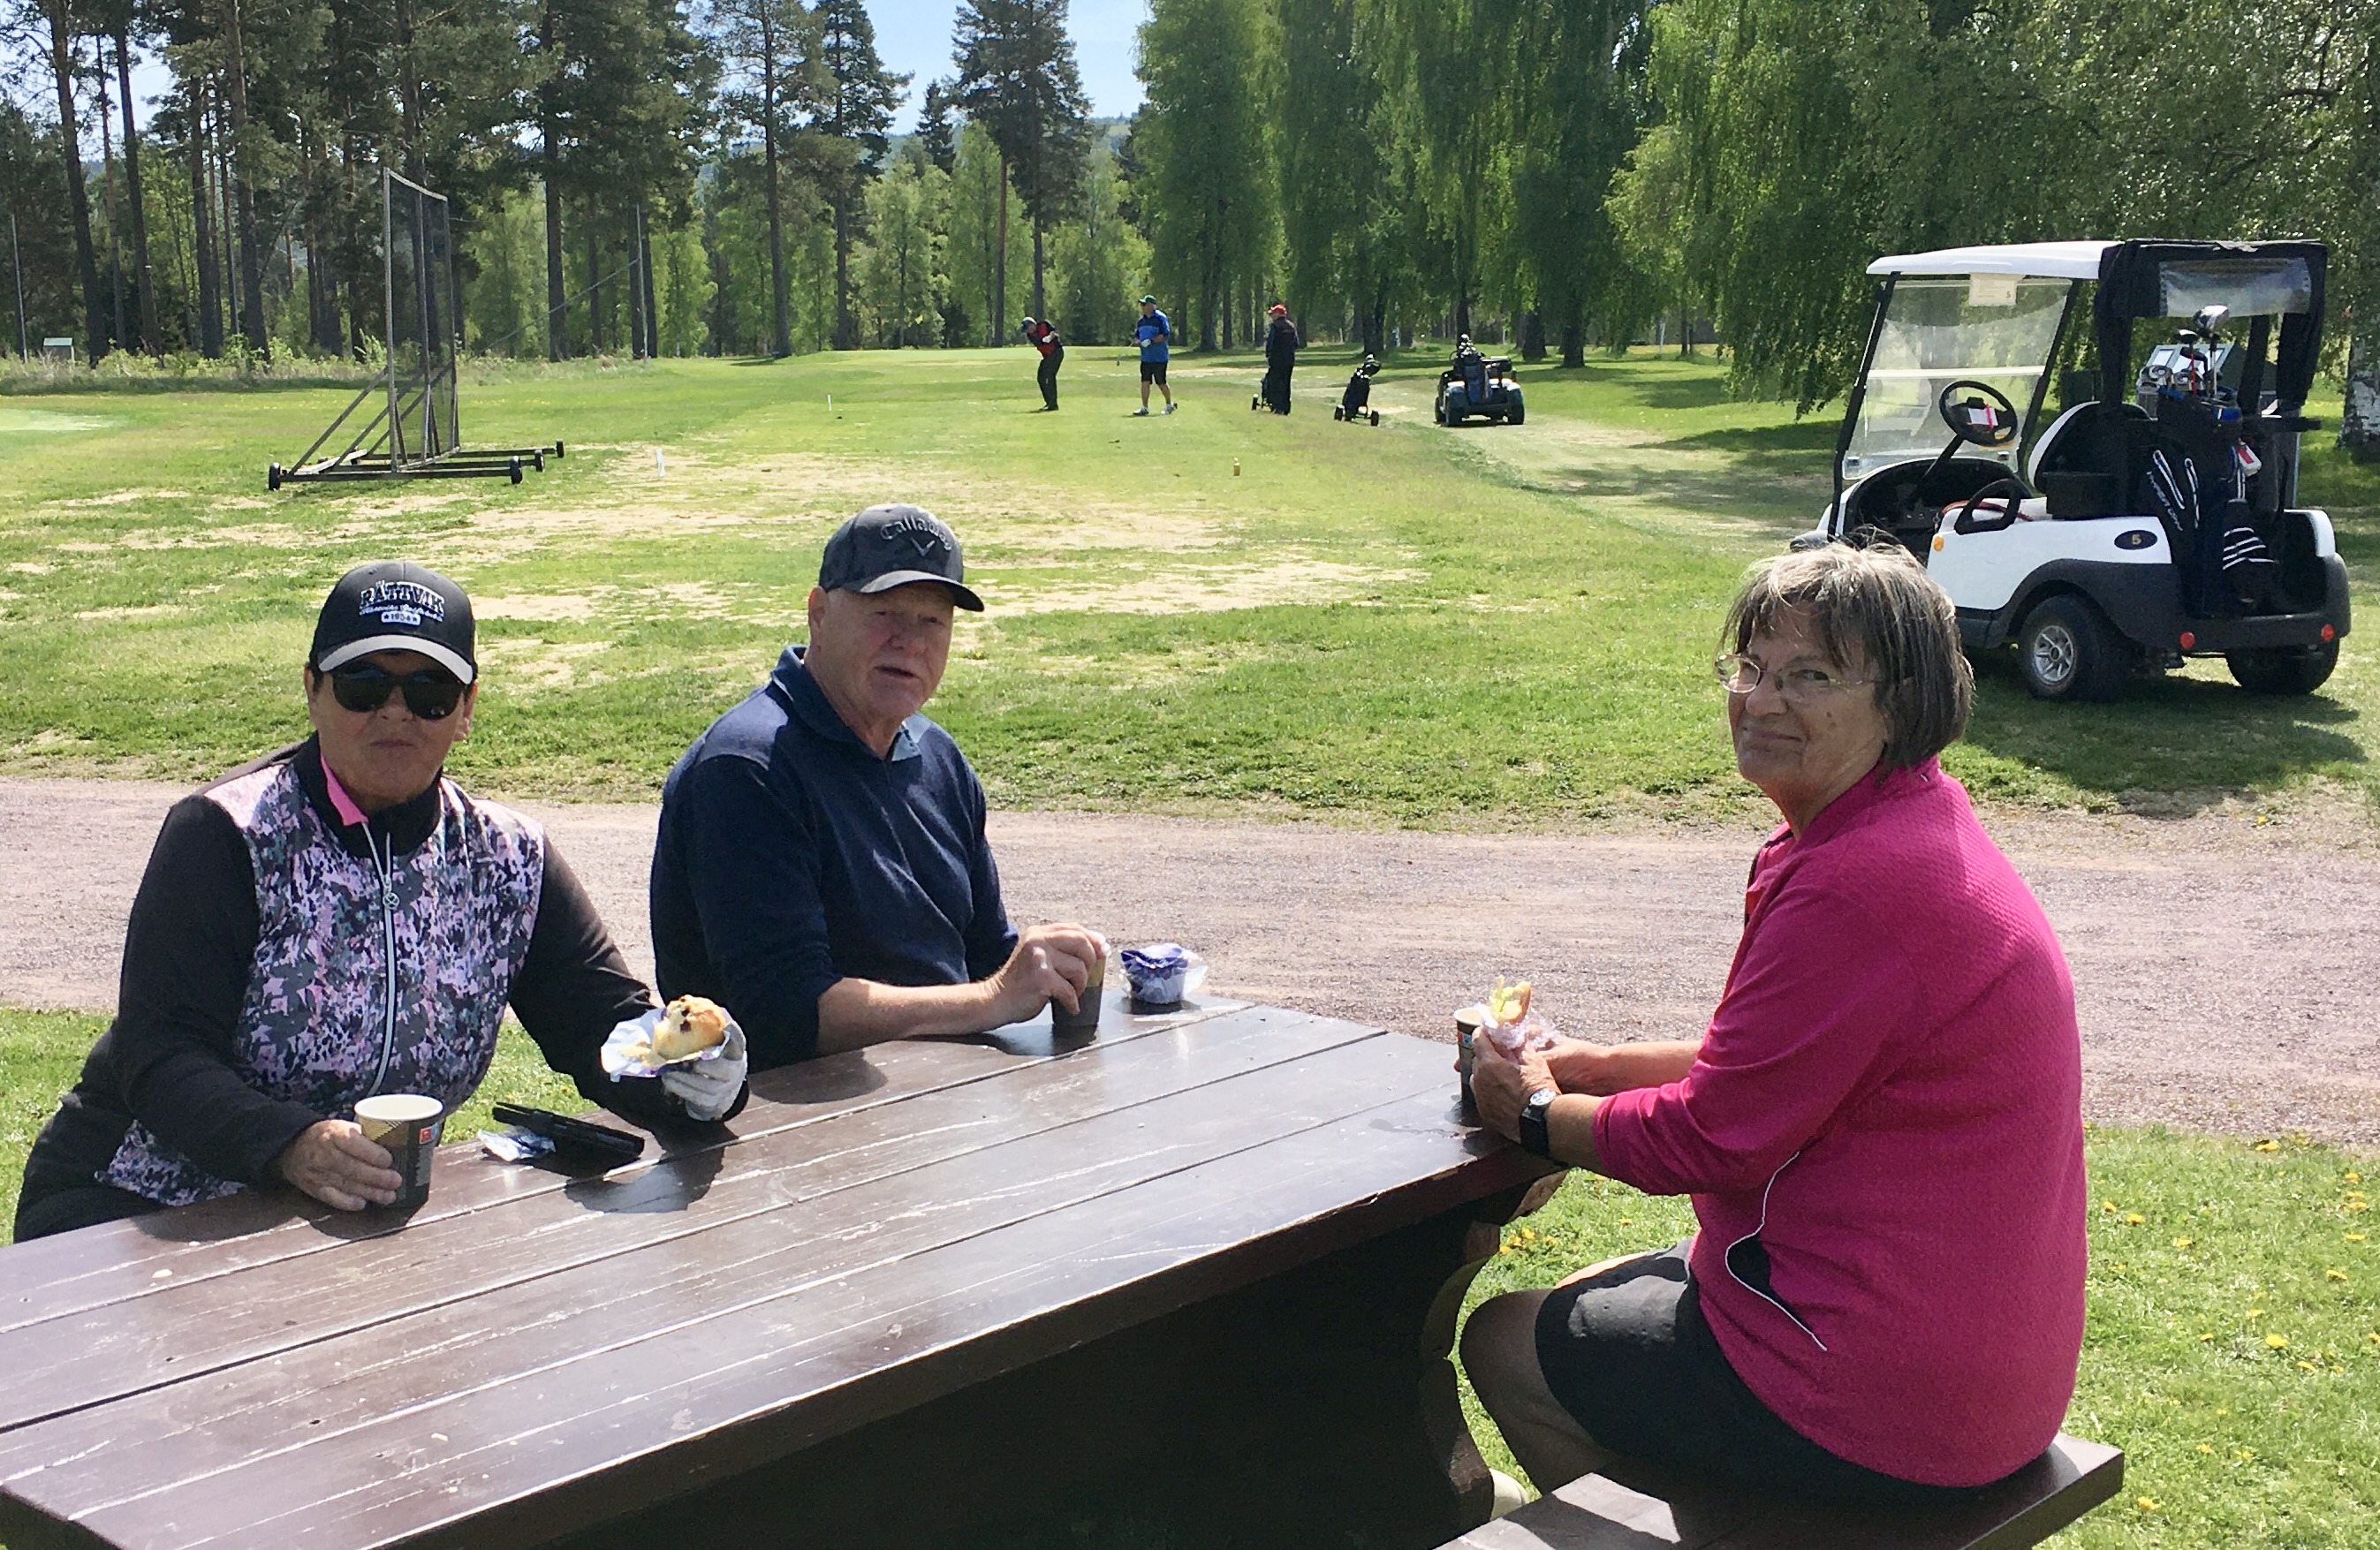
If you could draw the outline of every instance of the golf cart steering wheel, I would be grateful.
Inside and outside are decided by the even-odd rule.
[[[2004,394],[1987,384],[1969,379],[1949,381],[1939,394],[1937,406],[1940,418],[1957,440],[1987,448],[2003,448],[2017,440],[2020,418],[2012,403]],[[1973,395],[1961,403],[1954,398],[1962,392]]]

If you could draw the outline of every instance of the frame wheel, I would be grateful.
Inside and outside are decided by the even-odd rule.
[[[1332,418],[1334,421],[1342,420],[1345,417],[1345,412],[1342,406],[1334,406],[1332,409]]]
[[[2335,640],[2312,647],[2250,649],[2227,653],[2227,663],[2236,682],[2249,693],[2272,696],[2301,696],[2312,693],[2330,677],[2338,661],[2338,643]]]
[[[1369,414],[1369,424],[1374,427],[1378,427],[1381,421],[1380,412],[1373,409]]]
[[[2026,687],[2034,697],[2046,700],[2106,703],[2120,698],[2130,666],[2122,640],[2098,609],[2085,599],[2063,593],[2046,599],[2029,612],[2017,636],[2020,662]]]

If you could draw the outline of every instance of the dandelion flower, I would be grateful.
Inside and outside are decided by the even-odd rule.
[[[2264,1316],[2265,1310],[2260,1307],[2252,1307],[2245,1311],[2244,1317],[2251,1320],[2256,1319]]]
[[[2202,1454],[2211,1455],[2216,1450],[2209,1445],[2202,1442],[2196,1446],[2196,1451]]]
[[[2268,1333],[2265,1338],[2265,1343],[2268,1349],[2277,1350],[2286,1349],[2289,1344],[2288,1338],[2278,1333]]]
[[[2208,1343],[2214,1341],[2216,1337],[2213,1332],[2202,1332],[2198,1338],[2202,1343]]]
[[[2295,1364],[2298,1369],[2305,1372],[2312,1373],[2318,1370],[2316,1364],[2312,1361],[2300,1360]]]
[[[2117,1212],[2119,1208],[2117,1203],[2112,1200],[2103,1200],[2102,1210],[2106,1213],[2112,1214]]]
[[[2349,1278],[2347,1274],[2343,1269],[2332,1268],[2325,1271],[2327,1280],[2337,1282],[2345,1282]]]
[[[2143,1496],[2137,1498],[2136,1505],[2139,1510],[2143,1513],[2157,1513],[2160,1509],[2159,1505],[2153,1497]]]
[[[2376,1344],[2380,1344],[2380,1332],[2374,1332],[2368,1336],[2369,1340]]]
[[[2254,1449],[2251,1447],[2240,1447],[2235,1450],[2236,1458],[2242,1462],[2252,1462],[2257,1456]]]
[[[2280,1143],[2275,1140],[2267,1139],[2255,1144],[2252,1149],[2260,1153],[2271,1153],[2280,1151]]]
[[[2344,1234],[2346,1241],[2352,1242],[2362,1242],[2368,1240],[2368,1233],[2358,1231],[2349,1231]]]
[[[2348,1170],[2343,1177],[2345,1182],[2351,1184],[2362,1182],[2361,1174],[2353,1170]]]
[[[2172,1241],[2174,1248],[2186,1250],[2192,1246],[2194,1241],[2192,1238],[2185,1236],[2176,1238]]]
[[[2126,1214],[2124,1220],[2127,1225],[2136,1226],[2144,1224],[2146,1218],[2143,1214],[2136,1212]]]

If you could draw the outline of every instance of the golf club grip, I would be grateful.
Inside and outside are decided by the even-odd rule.
[[[493,1105],[492,1117],[497,1122],[515,1125],[552,1139],[556,1145],[592,1153],[624,1162],[640,1156],[646,1144],[644,1139],[635,1134],[533,1108],[501,1102]]]

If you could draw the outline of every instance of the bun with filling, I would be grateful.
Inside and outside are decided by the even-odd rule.
[[[698,996],[685,996],[670,1002],[650,1042],[653,1060],[663,1062],[687,1059],[725,1042],[728,1016],[717,1003]]]

